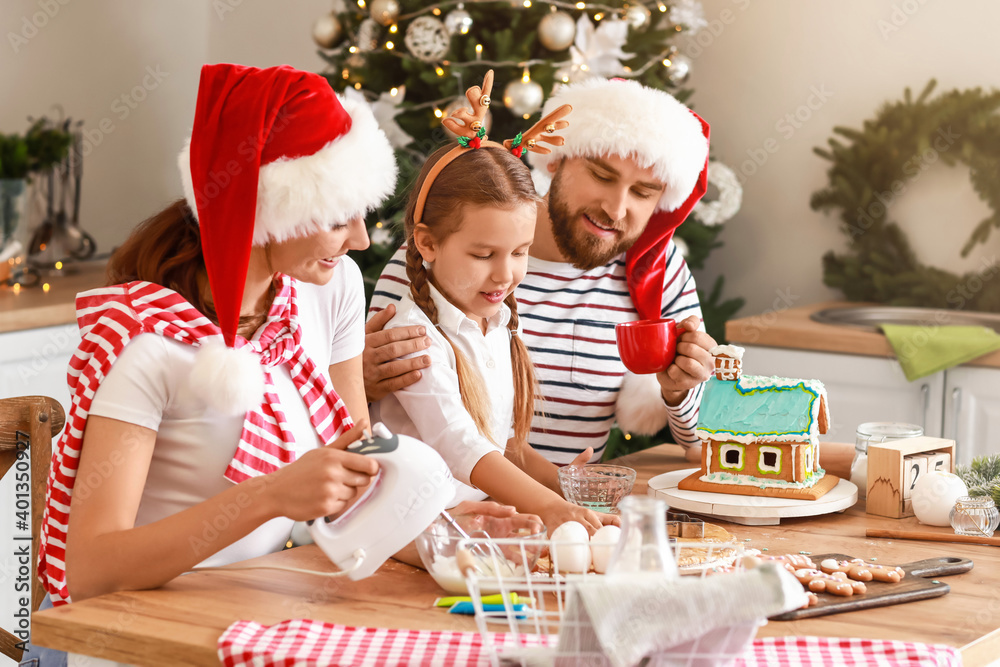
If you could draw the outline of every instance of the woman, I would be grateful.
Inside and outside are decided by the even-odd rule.
[[[192,137],[179,159],[186,197],[144,223],[116,253],[108,269],[113,286],[79,295],[77,305],[83,340],[69,368],[72,400],[67,429],[54,455],[43,528],[40,576],[56,605],[113,591],[157,587],[197,565],[224,564],[281,549],[294,522],[341,512],[378,470],[370,458],[342,451],[368,424],[361,374],[364,299],[359,269],[343,254],[369,245],[363,215],[392,192],[396,171],[392,150],[368,108],[339,101],[323,77],[285,67],[262,69],[211,64],[202,70]]]

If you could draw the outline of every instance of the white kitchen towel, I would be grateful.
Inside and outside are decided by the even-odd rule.
[[[694,579],[666,579],[635,576],[593,578],[570,588],[565,615],[560,629],[558,656],[604,655],[613,667],[630,667],[646,656],[656,653],[675,652],[681,657],[704,656],[703,664],[726,663],[739,656],[754,637],[756,627],[770,616],[804,606],[807,600],[803,587],[790,573],[774,564],[768,563],[749,571]]]

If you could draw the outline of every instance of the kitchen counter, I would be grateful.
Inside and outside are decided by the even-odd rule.
[[[892,358],[896,356],[885,335],[847,326],[824,324],[809,319],[811,314],[827,308],[875,305],[855,302],[825,302],[805,306],[771,311],[761,314],[729,321],[726,326],[726,336],[729,341],[742,345],[752,345],[813,351]],[[995,351],[964,364],[970,366],[1000,368],[1000,351]]]
[[[105,282],[105,266],[103,262],[85,264],[73,273],[45,278],[41,281],[50,283],[50,290],[46,293],[40,284],[35,287],[23,287],[17,291],[8,286],[0,286],[0,333],[6,333],[76,323],[75,297],[78,293],[103,286]]]

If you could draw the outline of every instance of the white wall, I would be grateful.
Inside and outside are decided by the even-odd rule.
[[[885,101],[900,99],[906,85],[919,92],[931,77],[938,78],[938,91],[955,88],[1000,87],[1000,43],[994,33],[1000,22],[1000,3],[989,0],[842,0],[838,2],[776,2],[772,0],[703,0],[706,17],[714,22],[714,32],[706,30],[695,44],[682,49],[695,56],[691,81],[694,107],[712,124],[713,155],[745,175],[743,208],[720,236],[726,246],[714,251],[700,277],[704,283],[721,271],[727,276],[727,291],[748,299],[741,316],[763,312],[790,290],[797,305],[835,298],[840,294],[822,285],[822,254],[847,247],[834,218],[809,209],[810,193],[825,187],[827,162],[812,153],[813,146],[824,146],[835,125],[858,127]],[[985,217],[988,208],[976,197],[968,180],[968,168],[946,168],[938,164],[920,175],[893,206],[892,215],[903,223],[920,258],[934,266],[957,272],[973,269],[983,257],[996,258],[1000,239],[996,233],[967,260],[959,261],[959,250],[976,223]],[[791,125],[785,115],[798,113],[805,121]],[[748,160],[766,154],[762,167]]]

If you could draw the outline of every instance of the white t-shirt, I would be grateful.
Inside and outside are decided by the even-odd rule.
[[[438,310],[438,328],[433,324],[423,310],[415,304],[409,294],[404,295],[392,320],[386,325],[386,329],[415,325],[425,326],[432,344],[428,349],[410,356],[429,354],[432,364],[421,372],[421,377],[417,382],[390,395],[371,405],[370,412],[373,422],[381,421],[394,433],[409,435],[425,442],[441,454],[455,478],[456,494],[450,506],[466,500],[483,500],[487,495],[471,485],[470,474],[480,459],[490,452],[504,452],[512,427],[514,394],[508,325],[511,313],[505,304],[487,322],[486,333],[439,292],[433,285],[429,285],[431,296]],[[465,408],[460,394],[455,354],[442,329],[463,354],[470,365],[480,375],[490,402],[490,420],[492,441],[480,433],[472,417]]]
[[[136,527],[149,524],[205,501],[233,485],[222,477],[238,445],[244,418],[221,414],[204,405],[193,392],[188,381],[198,348],[146,332],[129,342],[96,392],[89,414],[120,420],[158,431],[135,523]],[[321,369],[362,354],[364,345],[364,292],[360,270],[354,262],[344,256],[334,273],[334,277],[325,287],[296,282],[303,348]],[[192,539],[191,548],[206,550],[203,565],[222,565],[280,550],[289,537],[293,521],[284,517],[271,520],[233,544],[210,557],[212,539],[219,526],[207,525]],[[295,439],[297,456],[320,444],[303,402],[285,365],[269,369]],[[231,518],[218,517],[219,525]]]

